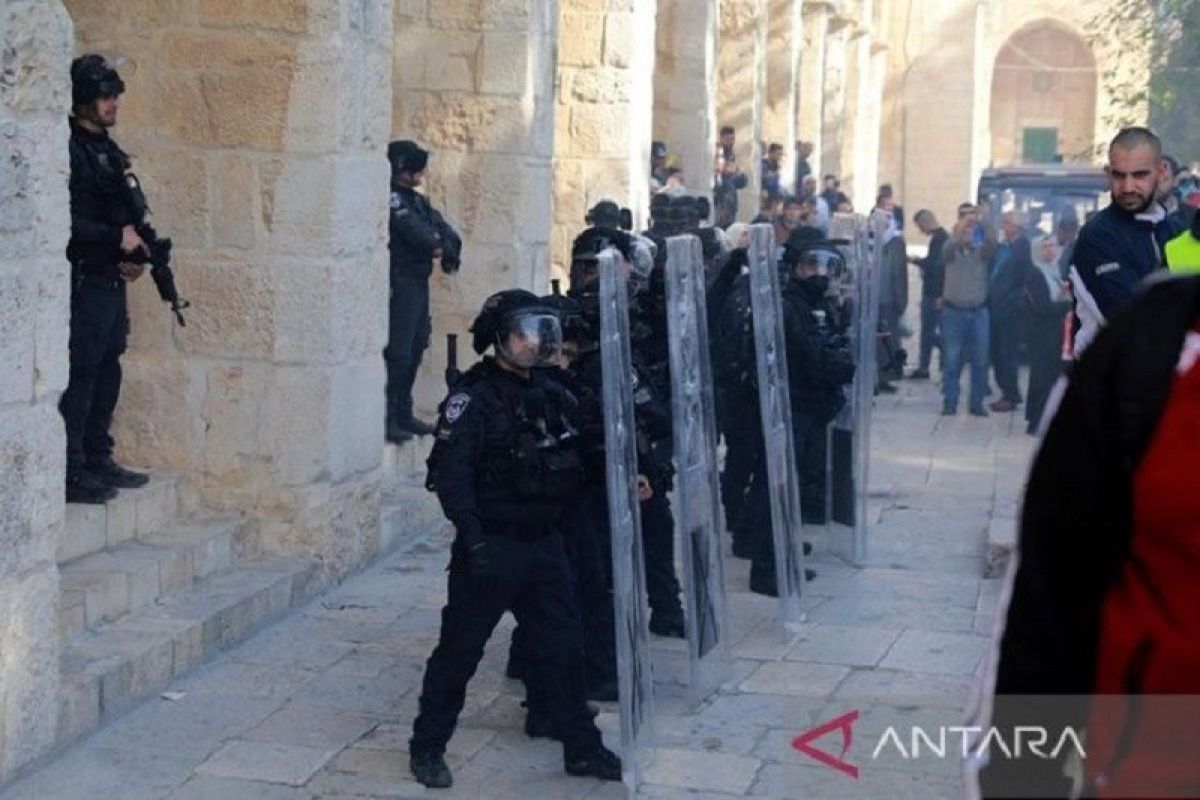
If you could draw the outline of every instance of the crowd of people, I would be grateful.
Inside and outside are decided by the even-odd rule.
[[[569,291],[544,295],[511,288],[489,296],[471,326],[471,345],[481,360],[464,372],[450,370],[436,426],[413,415],[412,385],[430,334],[428,281],[435,267],[452,274],[463,261],[461,237],[420,191],[431,155],[412,140],[389,145],[391,290],[387,372],[387,439],[433,435],[427,482],[455,530],[439,641],[427,663],[409,751],[413,777],[430,788],[453,784],[444,755],[487,640],[506,611],[516,616],[507,672],[527,685],[526,734],[560,740],[567,773],[619,781],[622,762],[605,747],[588,700],[616,700],[617,680],[600,334],[600,264],[612,256],[628,276],[638,475],[650,632],[667,638],[687,635],[674,554],[671,392],[665,268],[667,238],[690,233],[702,244],[718,424],[725,448],[719,489],[733,556],[751,560],[750,591],[777,595],[749,277],[749,227],[737,221],[737,192],[748,184],[734,154],[735,132],[725,127],[713,161],[713,202],[691,194],[661,142],[651,152],[655,191],[647,230],[632,231],[632,214],[608,200],[594,205],[572,247]],[[992,378],[1000,391],[990,410],[1007,414],[1024,402],[1030,432],[1053,417],[1033,470],[1023,512],[1020,554],[996,684],[997,695],[1120,692],[1200,694],[1200,617],[1193,576],[1200,563],[1200,516],[1186,487],[1196,450],[1200,339],[1200,276],[1140,291],[1163,274],[1200,272],[1200,182],[1163,157],[1161,142],[1147,129],[1132,127],[1114,138],[1107,157],[1113,203],[1084,223],[1063,212],[1047,235],[1016,210],[1003,211],[996,231],[991,209],[963,202],[949,232],[927,208],[913,218],[930,243],[925,257],[908,259],[904,213],[889,186],[880,187],[870,219],[879,259],[879,392],[898,378],[929,380],[934,350],[941,354],[943,414],[957,413],[961,368],[970,364],[969,412],[983,416]],[[88,54],[72,63],[70,376],[60,404],[67,434],[66,500],[99,504],[147,479],[113,462],[109,428],[121,385],[120,362],[128,326],[125,287],[149,269],[176,315],[185,307],[169,279],[169,243],[146,225],[146,200],[127,157],[109,136],[125,84],[104,58]],[[826,521],[826,427],[842,409],[857,367],[850,345],[851,301],[835,289],[847,277],[846,242],[829,238],[829,219],[850,204],[831,175],[819,194],[807,160],[812,147],[797,142],[796,195],[787,195],[780,181],[783,148],[765,147],[759,221],[775,228],[796,464],[805,521]],[[1133,719],[1121,719],[1125,763],[1100,778],[1142,789],[1138,744],[1164,741]],[[917,369],[902,375],[909,263],[922,275]],[[985,785],[1004,787],[1011,758],[985,772]],[[1019,769],[1057,791],[1061,774]],[[1165,758],[1195,759],[1186,742],[1169,744]],[[1020,710],[1000,703],[997,718],[1020,724]],[[1093,717],[1102,747],[1115,722]],[[1024,393],[1019,379],[1022,348],[1031,366]],[[1062,392],[1063,361],[1072,363],[1070,382]]]

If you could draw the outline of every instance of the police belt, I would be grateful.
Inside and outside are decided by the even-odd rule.
[[[91,274],[85,274],[76,277],[76,286],[88,285],[88,286],[110,290],[118,290],[123,288],[125,281],[120,278],[112,278]]]

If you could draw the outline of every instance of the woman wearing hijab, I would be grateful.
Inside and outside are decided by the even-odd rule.
[[[1033,269],[1027,272],[1024,288],[1024,299],[1027,309],[1027,345],[1030,373],[1026,402],[1027,432],[1036,436],[1050,390],[1062,371],[1062,336],[1064,316],[1072,309],[1067,284],[1061,280],[1059,267],[1060,247],[1055,236],[1047,235],[1034,240],[1032,251]]]

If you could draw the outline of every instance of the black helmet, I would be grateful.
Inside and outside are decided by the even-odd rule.
[[[409,140],[396,140],[389,143],[387,150],[388,161],[392,164],[393,171],[397,173],[401,172],[418,173],[426,168],[429,156],[429,152],[420,147],[416,142]]]
[[[555,311],[545,305],[531,292],[520,288],[498,292],[487,298],[479,314],[471,325],[472,347],[479,355],[494,345],[499,353],[516,365],[527,368],[548,363],[560,350],[562,337],[559,319]],[[520,351],[510,349],[514,334],[526,347]]]
[[[587,213],[585,220],[587,224],[597,227],[620,229],[621,217],[621,210],[617,204],[610,200],[601,200],[591,209]]]
[[[117,72],[100,54],[86,54],[75,59],[71,65],[70,72],[72,83],[72,103],[73,107],[86,105],[100,98],[118,96],[125,92],[125,85]]]
[[[588,341],[593,338],[590,324],[584,313],[583,305],[577,298],[559,294],[551,294],[540,298],[541,305],[551,309],[558,315],[564,341],[583,342]]]

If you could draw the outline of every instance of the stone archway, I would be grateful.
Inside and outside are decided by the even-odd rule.
[[[1082,36],[1060,23],[1048,19],[1030,23],[1012,35],[1000,49],[995,61],[991,91],[991,138],[992,164],[1002,165],[1035,161],[1051,161],[1060,155],[1064,161],[1088,160],[1093,148],[1096,122],[1098,77],[1095,57],[1090,45]]]

